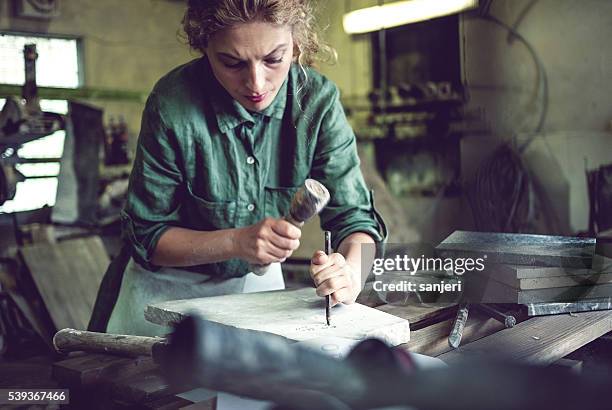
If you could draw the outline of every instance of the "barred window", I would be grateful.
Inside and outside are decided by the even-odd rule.
[[[46,37],[13,33],[0,33],[0,84],[23,85],[25,81],[25,74],[23,50],[26,44],[36,44],[38,56],[36,64],[36,82],[39,87],[77,88],[80,84],[78,42],[76,38]],[[18,183],[15,198],[0,205],[0,213],[17,212],[37,209],[47,205],[52,207],[55,203],[60,161],[63,151],[65,132],[61,130],[47,136],[24,144],[18,149],[18,157],[25,159],[15,167],[27,178],[24,182]],[[42,110],[67,115],[68,104],[67,100],[40,100]],[[0,109],[4,106],[5,100],[0,98]]]

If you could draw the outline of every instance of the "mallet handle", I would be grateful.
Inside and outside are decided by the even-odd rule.
[[[117,354],[133,357],[138,356],[152,356],[152,352],[154,345],[166,344],[166,339],[159,337],[151,337],[127,335],[121,335],[84,331],[67,328],[61,330],[56,333],[53,339],[53,344],[56,350],[61,353],[66,353],[72,351],[80,351]]]

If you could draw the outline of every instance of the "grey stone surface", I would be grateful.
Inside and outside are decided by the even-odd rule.
[[[557,236],[522,234],[492,233],[483,232],[455,231],[436,247],[436,254],[442,258],[451,257],[462,257],[485,258],[485,264],[508,264],[530,266],[547,266],[573,268],[591,268],[595,247],[595,239]]]
[[[584,286],[553,287],[549,288],[523,290],[512,287],[492,279],[486,280],[474,280],[477,278],[470,278],[466,286],[467,299],[472,302],[491,303],[514,303],[521,304],[555,302],[562,302],[573,303],[597,299],[612,297],[612,283]]]
[[[331,326],[326,326],[325,317],[324,299],[317,296],[313,288],[302,289],[230,295],[172,301],[149,305],[145,311],[145,318],[150,322],[166,326],[174,324],[191,312],[202,315],[205,319],[230,326],[267,332],[283,336],[291,340],[300,341],[321,337],[340,337],[358,340],[373,337],[381,339],[392,346],[408,342],[410,338],[409,321],[357,303],[350,305],[335,305],[331,311]]]
[[[587,285],[612,283],[612,269],[602,271],[595,269],[566,268],[556,267],[537,267],[514,265],[495,264],[487,267],[487,270],[481,273],[475,273],[484,279],[490,278],[519,289],[536,289],[557,287]]]

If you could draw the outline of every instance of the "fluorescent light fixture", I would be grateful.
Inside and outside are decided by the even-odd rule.
[[[345,14],[343,18],[343,25],[345,32],[351,34],[364,33],[426,20],[456,13],[466,10],[478,7],[478,0],[407,0],[361,9]]]

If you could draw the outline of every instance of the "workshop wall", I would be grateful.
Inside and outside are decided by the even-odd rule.
[[[338,56],[337,64],[322,63],[317,66],[318,70],[335,82],[341,91],[344,99],[350,99],[354,97],[363,97],[372,90],[372,55],[371,38],[369,34],[357,35],[350,36],[344,32],[342,24],[342,16],[349,11],[377,5],[377,0],[354,0],[332,1],[316,0],[318,23],[323,30],[323,37],[326,42],[336,49]]]
[[[521,142],[534,135],[544,106],[546,110],[542,128],[525,153],[524,158],[542,197],[541,211],[545,218],[539,222],[541,232],[571,234],[587,229],[589,208],[584,168],[594,169],[612,161],[612,95],[606,85],[609,80],[609,68],[612,64],[612,49],[607,46],[607,39],[612,37],[612,2],[605,0],[492,0],[490,13],[506,24],[513,26],[532,46],[545,71],[549,96],[544,104],[543,91],[544,78],[538,71],[534,58],[523,43],[508,36],[508,31],[495,24],[476,17],[475,12],[463,15],[461,21],[463,78],[469,94],[469,109],[483,109],[483,124],[489,135],[466,135],[462,143],[462,178],[469,180],[483,159],[492,152],[499,143],[515,136]],[[342,15],[348,11],[376,5],[377,0],[346,0],[320,3],[321,22],[328,25],[325,38],[338,50],[339,59],[336,65],[321,65],[320,70],[338,84],[346,100],[354,101],[365,97],[372,88],[372,55],[371,40],[368,35],[348,36],[342,29]],[[446,223],[436,228],[420,217],[424,237],[434,240],[459,225],[460,219],[464,226],[470,224],[470,210],[462,203],[444,200],[433,203],[426,198],[401,200],[410,215],[416,209],[414,216],[418,217],[422,210],[430,208],[431,215],[445,215]],[[528,5],[532,5],[517,24],[518,20]]]
[[[317,0],[318,21],[323,29],[324,39],[338,52],[338,60],[336,64],[320,63],[317,68],[338,85],[346,107],[353,105],[365,105],[368,93],[373,90],[373,59],[372,34],[348,35],[343,31],[342,18],[344,14],[354,10],[379,5],[378,0],[357,0],[327,1]],[[470,219],[463,216],[464,211],[461,198],[455,197],[430,197],[424,196],[396,197],[389,192],[376,193],[379,205],[383,205],[381,212],[387,221],[391,221],[389,241],[401,243],[419,240],[429,243],[436,244],[456,229],[465,229],[470,227]],[[371,173],[375,170],[372,157],[362,155],[363,169]],[[362,153],[369,151],[371,143],[361,141]],[[398,209],[405,214],[400,216],[393,215]],[[380,183],[376,188],[377,192],[385,188]]]
[[[548,97],[545,102],[542,91],[543,78],[525,44],[508,36],[508,31],[488,21],[468,16],[463,17],[464,79],[470,92],[470,107],[483,107],[486,122],[490,129],[492,137],[475,136],[464,140],[464,176],[470,175],[481,158],[501,140],[507,140],[516,134],[520,142],[534,134],[539,135],[525,152],[524,158],[546,197],[544,208],[549,217],[545,227],[546,231],[567,234],[586,230],[589,208],[584,170],[585,165],[592,169],[612,161],[612,95],[608,86],[612,61],[612,49],[607,45],[612,35],[612,2],[605,0],[586,0],[578,2],[571,0],[494,0],[491,6],[490,13],[518,31],[532,46],[544,69],[548,82]],[[544,106],[547,110],[542,129],[537,133],[537,126]]]
[[[49,21],[26,19],[13,17],[11,3],[7,0],[0,0],[0,30],[55,34],[74,35],[82,38],[82,59],[84,71],[84,86],[117,90],[128,90],[139,91],[146,95],[160,77],[174,67],[196,57],[196,54],[190,54],[188,46],[182,44],[176,37],[185,6],[183,2],[173,2],[165,0],[106,0],[102,2],[95,0],[65,1],[60,2],[60,15]],[[92,100],[91,103],[104,109],[106,120],[111,116],[124,115],[132,135],[136,135],[140,128],[140,119],[144,103]]]
[[[545,126],[547,132],[574,130],[601,132],[609,128],[612,115],[610,109],[612,97],[606,84],[609,80],[612,61],[612,52],[607,40],[612,34],[612,2],[605,0],[541,0],[534,2],[520,22],[516,23],[523,11],[531,4],[533,0],[494,0],[491,6],[490,13],[510,26],[516,26],[516,30],[531,43],[548,76],[549,98]],[[471,91],[473,104],[486,105],[487,116],[495,133],[501,135],[510,135],[516,132],[529,132],[535,129],[544,101],[537,91],[544,79],[538,77],[534,60],[523,43],[508,36],[508,31],[497,25],[482,19],[465,16],[464,20],[465,48],[465,79]]]

